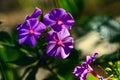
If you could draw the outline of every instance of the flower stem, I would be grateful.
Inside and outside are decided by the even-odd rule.
[[[101,78],[101,76],[96,73],[89,64],[88,66],[88,69],[92,75],[93,74],[96,78]]]

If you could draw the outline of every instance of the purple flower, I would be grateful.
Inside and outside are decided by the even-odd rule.
[[[32,46],[35,46],[36,45],[36,41],[40,36],[41,34],[45,29],[46,28],[44,24],[43,23],[38,21],[37,17],[42,13],[40,9],[38,8],[36,8],[34,12],[31,16],[27,16],[24,23],[23,24],[19,24],[17,28],[18,32],[19,44],[24,44],[24,43],[28,44]]]
[[[79,77],[80,80],[86,80],[86,79],[88,76],[88,72],[91,72],[94,76],[98,77],[100,76],[96,74],[90,66],[89,64],[94,61],[96,57],[98,54],[99,53],[95,53],[93,54],[91,55],[93,56],[88,56],[86,57],[86,61],[81,64],[81,66],[76,66],[73,72],[74,75],[78,77]]]
[[[88,63],[84,62],[80,65],[82,66],[76,66],[73,73],[75,76],[79,77],[80,80],[86,80],[87,76],[88,76],[88,72],[89,72],[87,69],[87,64]]]
[[[51,11],[51,12],[46,14],[43,18],[44,23],[46,26],[50,26],[53,30],[58,32],[62,30],[64,28],[71,29],[72,25],[74,24],[74,20],[71,14],[66,12],[65,10],[61,8],[58,8]]]
[[[28,19],[30,20],[26,20],[26,22],[20,25],[22,27],[18,30],[19,44],[21,44],[26,43],[32,46],[35,46],[36,44],[36,40],[40,37],[41,33],[45,30],[45,25],[37,20],[38,19]]]
[[[70,34],[68,30],[66,29],[61,30],[63,31],[57,32],[56,32],[52,30],[46,34],[46,40],[48,41],[48,45],[46,49],[46,53],[50,56],[58,56],[58,57],[63,59],[69,56],[70,52],[73,47],[73,42],[74,42],[72,37],[70,37]]]

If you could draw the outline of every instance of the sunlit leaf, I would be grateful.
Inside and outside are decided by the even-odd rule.
[[[87,80],[99,80],[99,79],[95,77],[90,73],[89,72]]]

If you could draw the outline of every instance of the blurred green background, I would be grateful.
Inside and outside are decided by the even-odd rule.
[[[98,58],[94,64],[93,65],[95,71],[106,78],[111,75],[113,75],[111,80],[119,80],[120,78],[120,25],[120,0],[0,0],[0,80],[53,80],[78,80],[71,73],[76,65],[80,64],[84,60],[86,55],[89,55],[94,52],[98,52],[100,53]],[[23,45],[22,47],[17,44],[17,37],[16,26],[24,21],[24,17],[27,15],[31,15],[35,8],[35,7],[39,7],[43,12],[43,14],[45,14],[51,10],[55,8],[57,8],[61,7],[72,14],[75,20],[75,23],[71,31],[71,35],[73,36],[75,40],[75,44],[74,45],[75,47],[71,53],[70,57],[68,59],[62,60],[54,58],[55,59],[49,58],[47,56],[46,60],[50,61],[51,60],[52,62],[50,66],[52,65],[56,65],[56,67],[54,71],[58,73],[55,77],[53,74],[52,76],[50,71],[46,69],[45,65],[42,67],[38,68],[38,66],[36,66],[37,62],[36,58],[34,59],[33,57],[29,56],[29,52],[32,53],[29,49],[33,50],[33,54],[35,49],[33,49],[28,47],[28,45],[26,49]],[[90,75],[88,79],[89,80],[93,80],[93,76]],[[14,64],[10,64],[12,60]],[[66,67],[64,66],[62,65],[66,65]]]

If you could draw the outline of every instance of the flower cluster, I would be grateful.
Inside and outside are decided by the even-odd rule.
[[[31,46],[35,46],[37,42],[37,41],[42,33],[46,28],[46,26],[50,28],[51,28],[49,32],[47,32],[45,38],[46,36],[46,42],[47,40],[48,44],[46,47],[46,52],[48,56],[56,56],[62,59],[64,59],[68,57],[70,53],[70,52],[73,47],[74,40],[73,39],[70,35],[69,31],[72,27],[73,23],[74,25],[74,20],[71,14],[65,11],[64,9],[60,8],[55,9],[48,13],[43,16],[43,22],[40,22],[38,18],[42,13],[42,11],[38,8],[37,7],[31,16],[27,15],[24,22],[23,23],[18,25],[17,28],[18,32],[19,44],[29,44]],[[98,54],[99,53],[95,53],[91,55],[93,56],[88,56],[86,57],[86,61],[81,64],[81,66],[76,66],[73,72],[74,75],[78,77],[79,77],[80,80],[86,80],[87,76],[88,76],[88,72],[92,73],[95,77],[99,78],[99,80],[103,80],[103,77],[100,76],[96,73],[94,71],[91,67],[90,65],[95,59]]]
[[[70,34],[68,30],[69,28],[70,30],[74,22],[74,20],[70,13],[67,13],[64,9],[60,8],[56,9],[55,9],[48,13],[43,17],[43,20],[46,26],[50,27],[52,30],[46,34],[46,38],[48,42],[48,47],[47,45],[46,53],[50,56],[58,56],[58,57],[63,59],[69,56],[70,51],[73,47],[73,42],[74,42],[72,37],[70,37]]]
[[[46,26],[50,27],[51,28],[51,32],[50,30],[46,35],[46,39],[48,43],[48,46],[46,48],[46,53],[50,56],[58,56],[58,57],[63,59],[69,56],[70,52],[73,47],[73,42],[74,42],[72,37],[70,37],[70,34],[68,30],[71,29],[72,25],[74,24],[74,20],[71,14],[66,12],[64,9],[60,8],[55,9],[53,10],[49,13],[45,14],[45,16],[43,18],[43,23],[38,21],[38,16],[42,14],[42,11],[38,8],[37,7],[31,16],[26,16],[25,20],[23,24],[19,24],[17,28],[18,32],[19,44],[28,44],[32,46],[35,46],[38,38],[39,38],[42,33],[46,28]]]
[[[88,75],[89,72],[95,76],[95,77],[101,79],[99,80],[103,80],[103,78],[96,73],[94,71],[91,67],[90,65],[95,59],[98,54],[99,53],[96,53],[92,54],[92,56],[88,56],[86,57],[86,61],[81,64],[81,66],[76,66],[73,72],[74,75],[78,77],[79,77],[80,80],[87,80],[85,79],[89,76]]]

